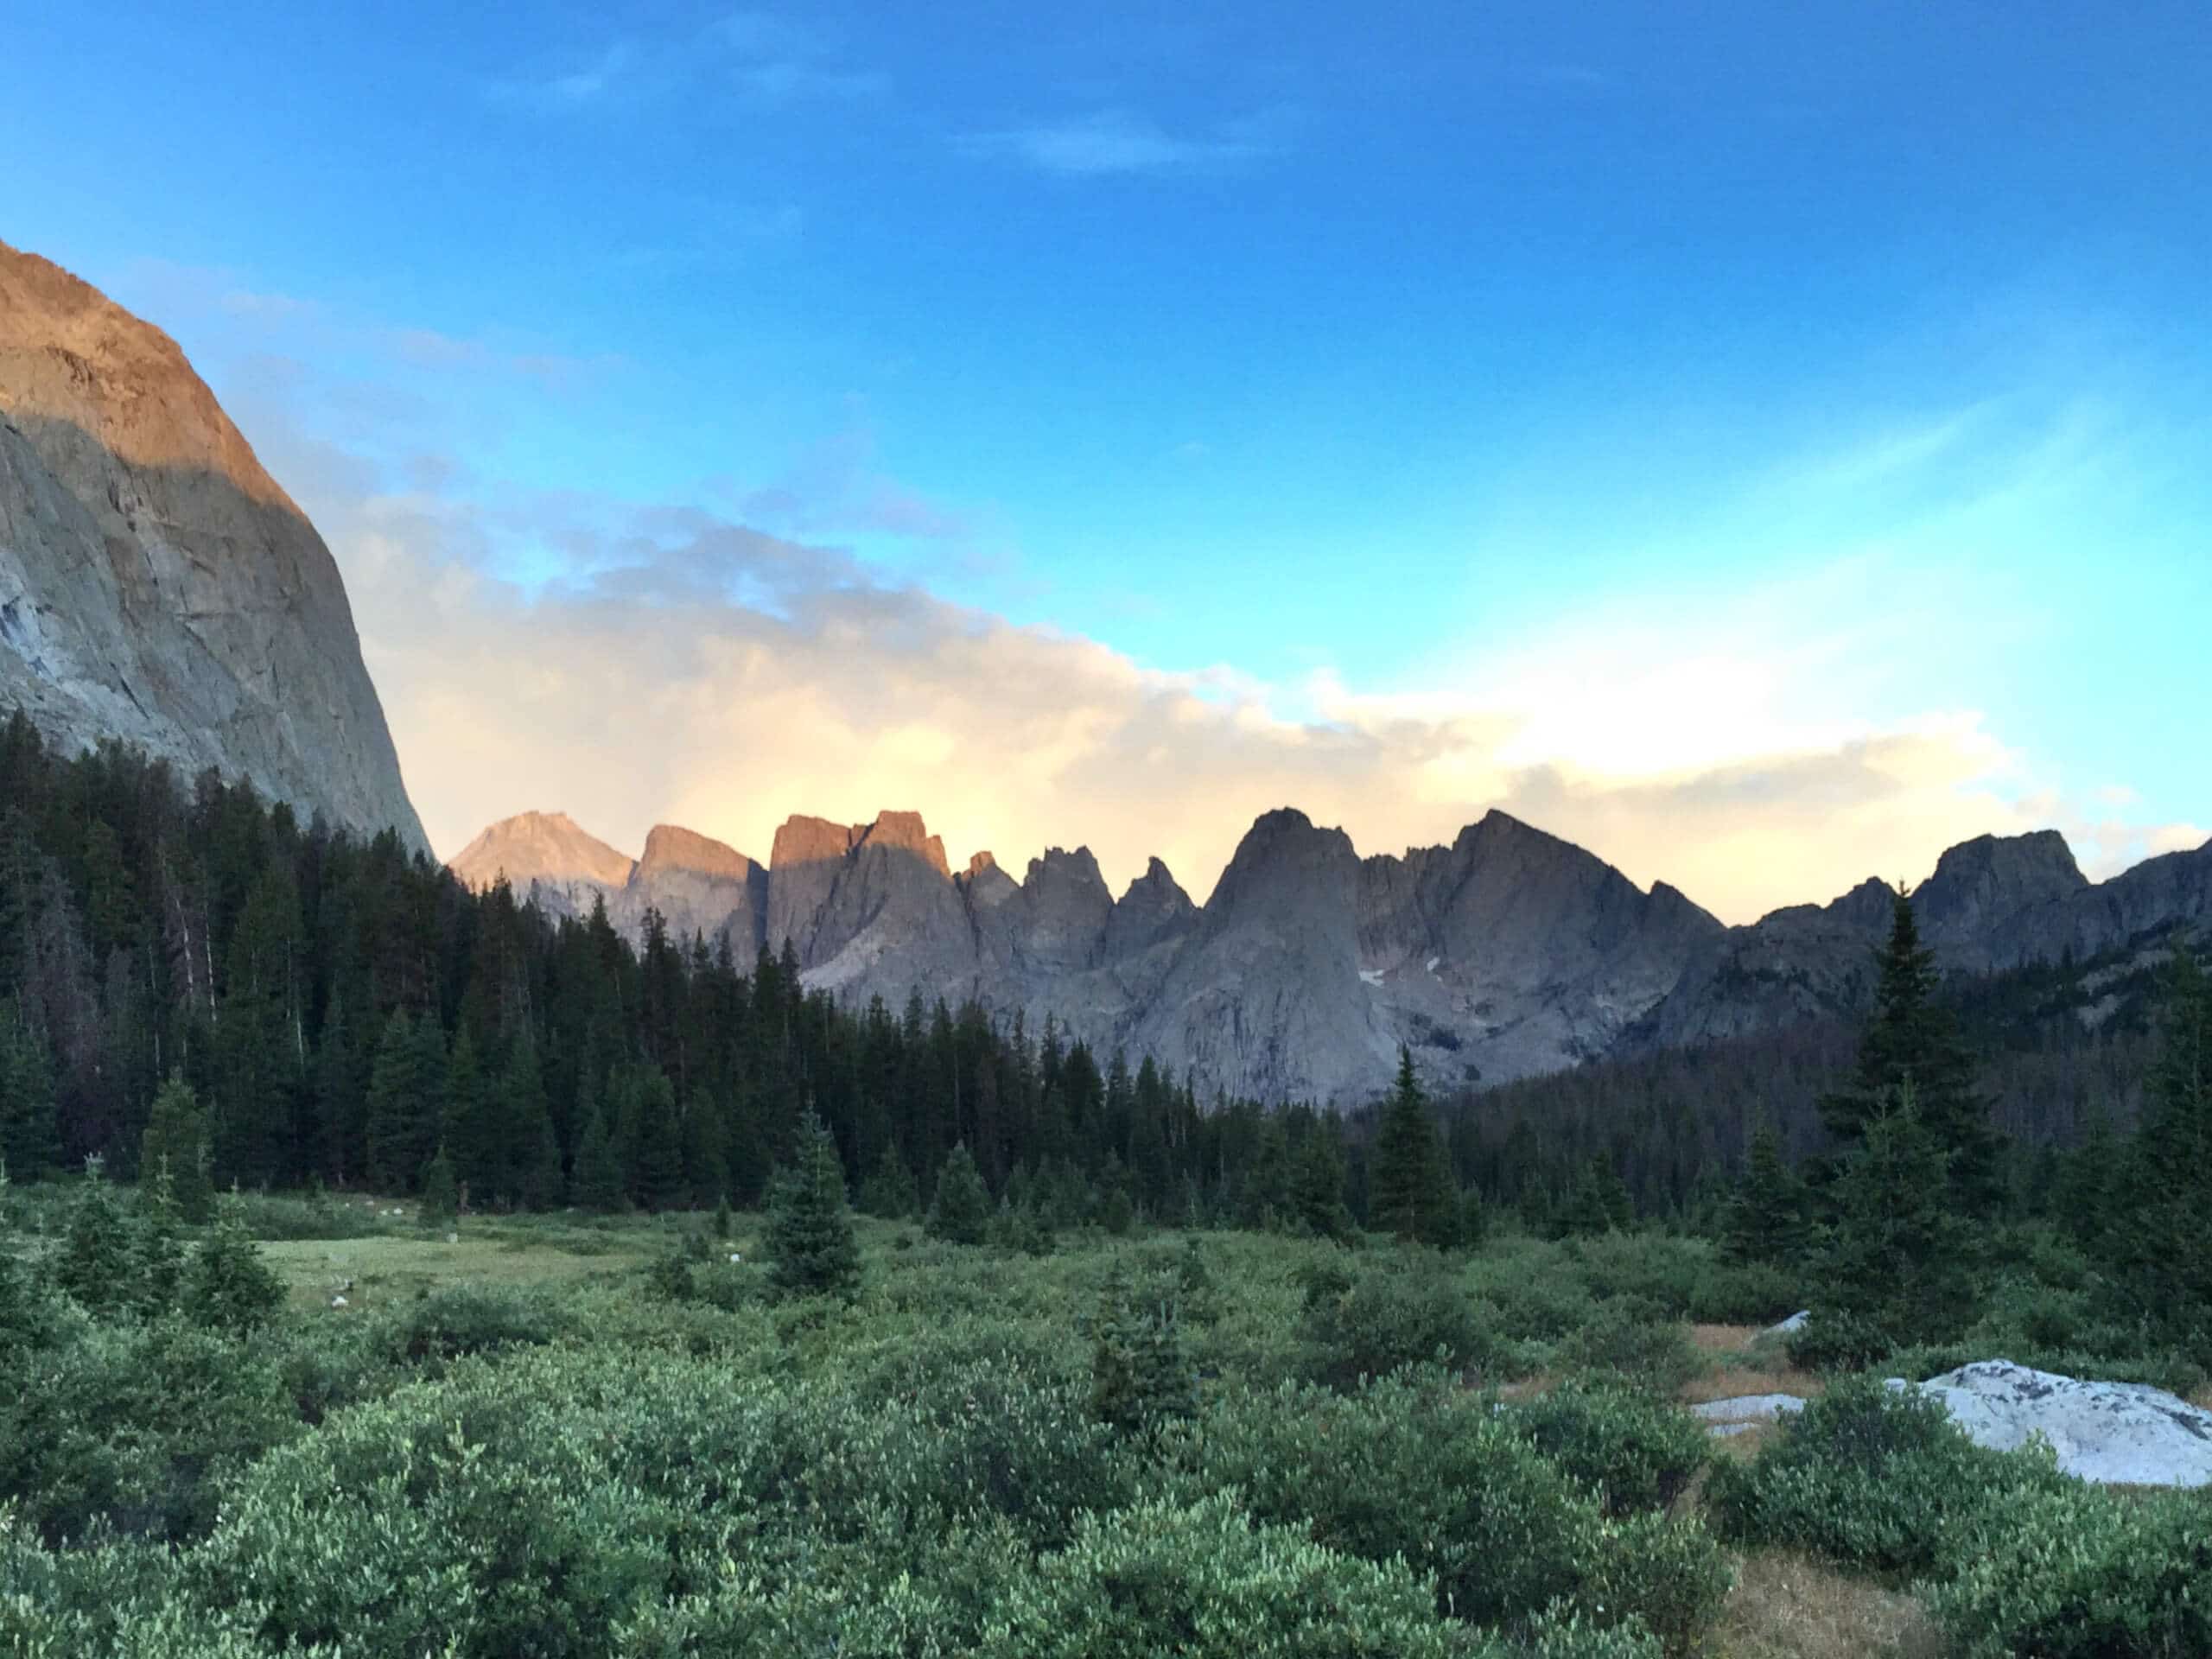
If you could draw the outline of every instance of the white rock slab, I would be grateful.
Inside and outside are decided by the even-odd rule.
[[[1719,1425],[1712,1430],[1716,1434],[1738,1433],[1755,1424],[1776,1421],[1802,1410],[1806,1402],[1798,1397],[1780,1393],[1729,1398],[1691,1406],[1691,1413],[1711,1425]]]
[[[1955,1422],[1978,1445],[1998,1450],[2017,1449],[2038,1433],[2051,1441],[2062,1471],[2098,1484],[2185,1487],[2212,1486],[2212,1413],[2148,1385],[2079,1380],[1995,1359],[1969,1364],[1916,1386],[1903,1379],[1889,1379],[1890,1388],[1920,1390],[1941,1400]]]
[[[1809,1311],[1801,1311],[1766,1329],[1761,1335],[1767,1337],[1780,1337],[1793,1334],[1805,1328],[1810,1319]]]

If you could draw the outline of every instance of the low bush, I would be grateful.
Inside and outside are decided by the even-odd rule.
[[[1366,1257],[1317,1264],[1306,1274],[1300,1330],[1307,1375],[1344,1387],[1413,1364],[1435,1364],[1462,1372],[1490,1369],[1500,1356],[1497,1344],[1480,1323],[1475,1308],[1442,1260],[1424,1250],[1393,1248]]]
[[[395,1357],[410,1363],[435,1370],[462,1357],[552,1342],[570,1327],[562,1310],[542,1294],[499,1291],[461,1285],[431,1293],[402,1306],[385,1320],[385,1340]]]
[[[1589,1320],[1557,1346],[1558,1362],[1578,1370],[1616,1378],[1627,1385],[1671,1397],[1707,1369],[1707,1363],[1681,1325],[1658,1304],[1637,1298],[1622,1297],[1600,1304]]]
[[[213,1523],[220,1480],[300,1431],[300,1421],[274,1367],[251,1345],[169,1319],[97,1328],[67,1345],[0,1358],[0,1491],[9,1494],[22,1516],[50,1541],[84,1538],[99,1529],[175,1541],[195,1536]]]
[[[1571,1383],[1506,1410],[1504,1421],[1554,1464],[1599,1494],[1608,1514],[1616,1516],[1668,1509],[1710,1460],[1711,1440],[1704,1425],[1676,1406],[1654,1399],[1647,1394],[1599,1381]]]
[[[1219,1496],[1187,1506],[1155,1503],[1084,1521],[1067,1548],[1045,1557],[1033,1572],[1012,1579],[976,1651],[980,1659],[1151,1659],[1166,1652],[1198,1659],[1442,1659],[1465,1649],[1437,1614],[1430,1590],[1402,1563],[1349,1558],[1308,1539],[1298,1525],[1250,1525],[1230,1497]]]
[[[1594,1623],[1646,1615],[1671,1651],[1687,1652],[1717,1611],[1718,1595],[1707,1595],[1721,1559],[1712,1540],[1694,1522],[1642,1529],[1607,1522],[1595,1494],[1542,1455],[1492,1403],[1451,1385],[1407,1377],[1363,1386],[1349,1395],[1295,1385],[1221,1401],[1179,1444],[1185,1479],[1201,1492],[1236,1488],[1255,1518],[1286,1524],[1308,1522],[1318,1543],[1377,1562],[1401,1557],[1435,1582],[1444,1611],[1472,1623],[1520,1630],[1554,1603],[1565,1603]],[[1662,1581],[1682,1575],[1688,1592]]]
[[[1829,1306],[1813,1309],[1804,1325],[1786,1337],[1783,1348],[1791,1363],[1800,1369],[1821,1373],[1860,1371],[1885,1363],[1897,1345],[1891,1333],[1863,1316]]]
[[[1799,1548],[1848,1567],[1904,1577],[1948,1578],[1993,1512],[2066,1484],[2049,1454],[1992,1452],[1975,1446],[1951,1421],[1941,1402],[1916,1392],[1891,1390],[1871,1376],[1841,1380],[1785,1424],[1778,1438],[1749,1465],[1720,1464],[1707,1494],[1722,1534],[1743,1543]]]
[[[2071,1483],[2006,1510],[1986,1531],[1952,1581],[1935,1591],[1933,1606],[1964,1659],[2001,1659],[2011,1655],[2034,1655],[2038,1659],[2202,1659],[2212,1645],[2212,1501],[2203,1494],[2125,1497]]]

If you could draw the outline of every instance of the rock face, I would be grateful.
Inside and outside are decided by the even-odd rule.
[[[984,852],[952,874],[941,842],[912,812],[885,812],[866,825],[793,817],[778,830],[766,870],[730,848],[664,825],[635,865],[557,816],[529,815],[486,832],[454,867],[480,886],[499,870],[550,911],[580,914],[602,896],[615,923],[635,933],[657,909],[679,938],[726,939],[741,961],[790,946],[809,984],[849,1000],[976,999],[995,1013],[1170,1066],[1201,1092],[1345,1106],[1386,1087],[1403,1043],[1432,1086],[1510,1081],[1647,1045],[1694,1043],[1863,1006],[1891,913],[1891,889],[1872,879],[1827,906],[1798,906],[1731,930],[1664,883],[1646,893],[1590,854],[1495,811],[1444,846],[1362,859],[1343,833],[1284,808],[1255,821],[1205,907],[1197,907],[1157,859],[1116,899],[1087,849],[1049,849],[1016,880]],[[1931,945],[1954,970],[1970,973],[2152,936],[2212,917],[2212,849],[2150,862],[2100,887],[2087,883],[2056,835],[1970,842],[1948,854],[1918,898]]]
[[[394,829],[410,848],[428,851],[360,649],[339,571],[315,529],[261,465],[171,339],[47,261],[0,244],[0,709],[19,707],[49,740],[70,750],[115,737],[170,761],[187,779],[208,767],[251,781],[264,795],[367,836]]]
[[[1995,1359],[1969,1364],[1917,1385],[1891,1378],[1891,1389],[1917,1389],[1942,1402],[1955,1423],[1978,1445],[1998,1450],[2017,1449],[2038,1434],[2050,1442],[2063,1471],[2090,1482],[2123,1485],[2190,1487],[2212,1486],[2212,1414],[2147,1385],[2082,1381]]]
[[[1986,975],[2073,957],[2077,960],[2175,935],[2212,935],[2212,846],[2147,860],[2102,884],[2089,884],[2056,831],[2010,838],[1981,837],[1950,849],[1913,896],[1923,941],[1946,974]],[[1628,1046],[1643,1049],[1674,1046],[1732,1036],[1821,1015],[1858,1014],[1872,998],[1875,951],[1888,936],[1891,892],[1873,879],[1826,906],[1791,906],[1708,941],[1683,969],[1675,988],[1630,1035]]]

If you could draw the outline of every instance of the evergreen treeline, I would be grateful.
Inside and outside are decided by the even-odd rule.
[[[207,773],[185,790],[167,767],[115,746],[63,760],[18,715],[0,729],[0,1159],[17,1179],[73,1167],[94,1153],[125,1177],[158,1156],[196,1214],[215,1188],[325,1183],[492,1207],[659,1208],[760,1203],[816,1115],[862,1209],[920,1217],[961,1237],[1017,1212],[1027,1227],[1196,1219],[1340,1236],[1357,1222],[1437,1243],[1472,1240],[1486,1211],[1513,1210],[1540,1232],[1600,1232],[1652,1217],[1718,1231],[1758,1125],[1770,1127],[1774,1161],[1824,1192],[1910,1074],[1919,1118],[1944,1144],[1946,1202],[1965,1215],[2053,1213],[2142,1161],[2128,1135],[2162,1039],[2133,1013],[2087,1032],[2069,1017],[2031,1018],[2067,981],[2066,964],[1940,995],[1902,897],[1877,1017],[1866,1038],[1827,1024],[1429,1103],[1408,1065],[1382,1103],[1345,1116],[1197,1096],[1185,1081],[966,1006],[843,1007],[803,988],[791,953],[744,963],[649,918],[634,948],[603,914],[553,922],[501,887],[477,895],[387,834],[365,844]]]
[[[400,1193],[451,1180],[469,1206],[664,1207],[760,1202],[813,1112],[868,1208],[918,1214],[957,1154],[988,1193],[1055,1222],[1202,1217],[1283,1223],[1300,1204],[1333,1230],[1348,1187],[1336,1119],[1217,1101],[1205,1112],[1189,1088],[1147,1060],[1140,1065],[944,1003],[845,1009],[803,988],[791,953],[744,963],[649,918],[639,948],[620,937],[602,912],[555,923],[501,887],[478,895],[388,834],[365,844],[207,773],[184,790],[168,767],[115,746],[63,760],[17,715],[0,732],[0,1154],[16,1179],[73,1168],[92,1154],[129,1177],[154,1147],[193,1191],[310,1183]],[[1296,1192],[1319,1170],[1327,1193]]]

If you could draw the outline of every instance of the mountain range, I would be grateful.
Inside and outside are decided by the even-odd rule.
[[[458,878],[481,887],[501,877],[549,913],[582,915],[603,900],[614,924],[635,937],[657,912],[677,937],[796,954],[808,983],[848,999],[965,1001],[1174,1067],[1205,1093],[1348,1104],[1383,1085],[1402,1043],[1437,1086],[1508,1082],[1597,1059],[1703,1043],[1857,1009],[1870,992],[1872,949],[1889,925],[1889,889],[1871,880],[1828,905],[1794,906],[1732,929],[1664,883],[1644,891],[1590,853],[1494,810],[1445,845],[1362,857],[1344,834],[1285,808],[1257,819],[1203,906],[1157,861],[1116,897],[1088,849],[1049,849],[1016,876],[983,853],[956,869],[916,812],[887,811],[864,825],[793,817],[777,831],[766,864],[684,828],[658,826],[633,860],[556,814],[529,813],[490,827],[451,863]],[[427,851],[332,555],[168,336],[48,261],[0,243],[0,711],[20,710],[65,751],[117,739],[170,760],[186,779],[210,766],[338,827]],[[1954,847],[1915,896],[1923,930],[1947,971],[1980,975],[2071,954],[2079,960],[2212,921],[2212,846],[2152,860],[2101,885],[2088,882],[2060,836],[2049,832]]]
[[[1116,898],[1088,849],[1049,849],[1016,879],[984,853],[956,871],[917,813],[887,811],[865,825],[794,817],[779,828],[766,866],[709,838],[664,824],[634,861],[557,813],[528,813],[490,827],[451,862],[457,877],[480,889],[504,877],[521,899],[556,915],[583,915],[602,900],[613,924],[634,936],[657,911],[677,938],[727,941],[741,958],[791,946],[808,984],[848,998],[976,1000],[992,1011],[1174,1066],[1205,1093],[1348,1105],[1385,1085],[1403,1043],[1433,1086],[1509,1082],[1601,1058],[1712,1041],[1863,1007],[1872,991],[1873,953],[1891,926],[1891,889],[1872,878],[1827,906],[1799,905],[1731,928],[1663,882],[1645,892],[1592,854],[1494,810],[1446,845],[1362,858],[1345,835],[1284,808],[1255,821],[1205,906],[1195,905],[1159,860]],[[1914,895],[1923,938],[1947,973],[1980,976],[2212,927],[2212,846],[2152,859],[2101,885],[2086,879],[2061,835],[2044,831],[1954,846]]]

